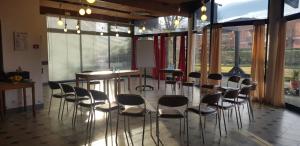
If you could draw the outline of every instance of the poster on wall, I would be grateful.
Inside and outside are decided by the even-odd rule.
[[[22,32],[14,32],[13,37],[14,35],[14,50],[17,51],[22,51],[27,49],[27,45],[28,33]]]

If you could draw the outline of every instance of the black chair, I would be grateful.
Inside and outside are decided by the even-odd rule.
[[[249,119],[251,122],[251,117],[252,115],[252,120],[254,120],[254,117],[252,107],[251,97],[250,94],[252,86],[246,86],[242,87],[238,96],[238,99],[245,101],[246,102],[242,102],[247,104],[247,106]]]
[[[244,86],[250,86],[251,84],[251,80],[248,78],[246,78],[242,80],[240,84],[240,89]]]
[[[185,86],[187,86],[189,91],[190,87],[192,87],[192,100],[193,102],[194,88],[195,82],[193,81],[191,82],[183,82],[182,84],[183,88]],[[201,73],[197,72],[190,72],[189,75],[189,77],[197,80],[200,80],[201,76]]]
[[[49,81],[48,84],[51,90],[50,100],[48,114],[50,114],[51,107],[52,103],[52,99],[53,97],[56,98],[60,99],[60,104],[58,114],[58,118],[60,117],[61,107],[62,102],[63,98],[63,95],[62,90],[59,84],[59,83],[51,81]],[[54,93],[58,91],[59,91],[58,93]]]
[[[185,127],[185,122],[187,122],[188,122],[188,118],[186,115],[186,113],[188,106],[188,101],[189,101],[187,97],[180,95],[165,95],[161,97],[160,98],[158,102],[156,111],[157,111],[156,119],[157,139],[157,144],[159,145],[160,141],[162,143],[160,139],[159,126],[159,120],[160,118],[175,119],[179,119],[180,121],[180,136],[181,134],[181,119],[184,119],[184,129]],[[176,108],[186,106],[184,112],[182,112]],[[168,108],[161,109],[160,106],[163,106]],[[188,131],[187,133],[187,138],[188,136]],[[187,123],[187,127],[188,125],[188,123]]]
[[[219,111],[218,106],[215,106],[219,101],[222,94],[220,93],[222,92],[218,92],[213,94],[208,94],[203,97],[202,98],[200,104],[197,106],[192,107],[188,108],[188,111],[199,115],[200,119],[201,132],[202,136],[203,144],[205,143],[204,134],[203,126],[202,125],[202,121],[201,117],[203,116],[205,117],[214,114],[218,115],[216,120],[217,120],[219,124],[219,132],[221,137],[221,132],[220,115]],[[187,128],[188,130],[188,127]],[[188,140],[189,142],[189,139]]]
[[[235,83],[236,84],[236,88],[240,87],[239,86],[239,82],[241,78],[240,76],[232,75],[234,76],[230,76],[227,81],[227,87],[231,87],[229,85],[230,81],[231,83]]]
[[[110,124],[111,134],[112,136],[112,124],[111,115],[111,111],[119,109],[118,108],[118,104],[114,102],[110,102],[110,101],[107,95],[103,92],[95,90],[90,90],[90,92],[94,101],[100,104],[96,104],[95,109],[95,110],[100,111],[105,113],[106,121],[106,130],[105,137],[107,141],[108,124],[109,122]]]
[[[239,107],[238,105],[241,100],[238,100],[238,96],[240,91],[239,89],[229,89],[227,90],[226,90],[222,98],[221,98],[222,100],[216,105],[221,111],[223,116],[224,124],[226,133],[227,135],[227,131],[225,117],[224,110],[227,110],[228,112],[228,120],[229,118],[229,110],[232,110],[234,108],[236,116],[238,130],[240,127],[239,123],[242,121],[241,120],[241,119]],[[239,121],[240,119],[240,122]]]
[[[172,77],[171,79],[167,79],[165,82],[165,89],[167,92],[166,88],[167,90],[167,84],[171,85],[172,93],[175,92],[176,95],[176,85],[179,81],[179,87],[181,87],[183,75],[184,73],[181,71],[176,70],[172,72]]]
[[[218,73],[212,73],[208,75],[208,80],[211,81],[220,82],[216,85],[217,84],[213,84],[207,83],[209,84],[204,84],[200,87],[206,89],[213,89],[217,88],[217,89],[221,87],[222,75]]]
[[[116,128],[116,145],[118,145],[117,140],[118,131],[119,119],[119,115],[122,115],[124,118],[124,129],[127,142],[127,143],[129,146],[129,142],[127,137],[126,122],[126,116],[127,118],[128,133],[132,144],[133,146],[132,134],[131,134],[129,117],[144,117],[143,124],[142,144],[143,146],[144,144],[144,140],[145,126],[146,110],[146,106],[145,101],[140,95],[130,94],[120,94],[116,96],[116,98],[118,105],[117,123]]]

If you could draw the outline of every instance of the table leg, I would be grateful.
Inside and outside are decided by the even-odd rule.
[[[32,109],[33,115],[35,118],[35,87],[33,84],[32,89]]]
[[[4,102],[3,104],[4,100],[3,102],[4,95],[3,97],[3,91],[1,91],[0,96],[0,118],[3,119],[4,119]]]
[[[90,80],[87,80],[87,90],[90,90]]]
[[[26,88],[23,88],[23,96],[24,104],[23,102],[24,106],[24,111],[26,111],[27,107],[26,109],[27,103],[26,90]]]
[[[121,94],[121,90],[120,81],[120,77],[118,77],[117,80],[118,93],[119,94]]]
[[[103,80],[103,92],[106,93],[107,93],[106,88],[106,80]]]
[[[4,115],[6,114],[6,101],[5,90],[4,90],[1,92],[2,96],[2,102],[3,100],[2,104]]]
[[[109,91],[109,80],[106,80],[106,86],[107,90],[106,88],[107,92],[106,90],[107,93],[108,99],[110,94]]]
[[[128,79],[128,88],[129,92],[131,89],[131,84],[130,80],[131,78],[129,74]]]
[[[116,97],[117,95],[117,90],[118,92],[117,85],[117,81],[118,80],[114,79],[114,93]]]
[[[76,87],[79,87],[79,77],[76,76]]]

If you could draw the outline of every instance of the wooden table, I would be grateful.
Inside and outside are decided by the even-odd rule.
[[[0,92],[1,90],[0,97],[0,114],[3,119],[4,117],[4,112],[6,111],[5,96],[5,91],[8,90],[18,89],[22,89],[23,93],[24,106],[24,110],[26,110],[27,103],[26,100],[26,88],[31,88],[32,90],[32,110],[34,118],[35,116],[35,82],[20,82],[16,83],[8,82],[0,82]]]
[[[164,73],[171,74],[175,71],[181,71],[181,69],[172,69],[166,68],[164,69],[160,69],[158,75],[158,89],[160,89],[160,77],[161,73]]]
[[[128,76],[128,88],[130,91],[130,76],[134,75],[138,75],[139,77],[139,83],[141,86],[141,75],[139,70],[121,70],[119,71],[114,71],[116,72],[110,71],[99,71],[84,73],[76,73],[76,85],[78,88],[79,84],[80,79],[81,80],[85,80],[87,83],[87,89],[90,90],[90,81],[93,80],[104,80],[116,79],[115,86],[115,95],[117,95],[121,91],[119,87],[120,87],[120,83],[119,81],[120,77]],[[105,88],[105,85],[104,86]]]

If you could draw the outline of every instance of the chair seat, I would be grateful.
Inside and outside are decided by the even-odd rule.
[[[74,95],[72,96],[66,96],[65,99],[66,101],[71,102],[75,102],[76,100],[75,96]],[[89,98],[80,98],[78,99],[79,101],[84,100],[89,100]]]
[[[64,97],[60,94],[53,94],[52,96],[56,98],[62,98]]]
[[[107,112],[118,109],[118,104],[114,102],[109,105],[111,105],[110,108],[108,103],[96,105],[96,110],[102,111],[103,112]]]
[[[88,107],[95,106],[101,104],[103,104],[103,102],[99,102],[91,103],[91,101],[89,100],[81,100],[79,103],[80,106],[84,107]]]
[[[188,111],[198,114],[205,115],[213,114],[216,113],[216,109],[211,107],[205,106],[201,106],[200,108],[200,112],[199,110],[199,106],[196,106],[188,108]]]
[[[234,104],[226,102],[221,103],[223,102],[219,102],[218,105],[215,105],[222,109],[226,110],[231,108],[234,107]]]
[[[201,88],[212,89],[216,88],[215,87],[215,85],[211,85],[205,84],[201,86]]]
[[[223,99],[226,103],[227,102],[235,104],[241,104],[246,102],[246,100],[245,99],[237,98],[236,102],[234,99],[229,99],[225,98]]]
[[[173,109],[159,109],[159,117],[164,118],[184,118],[184,115],[179,110]]]
[[[176,84],[177,81],[173,80],[166,80],[165,83],[168,84]]]
[[[250,97],[244,94],[240,94],[239,93],[238,98],[242,99],[246,99],[245,100],[249,98]]]
[[[138,107],[127,107],[129,108],[125,108],[122,112],[121,110],[121,115],[132,116],[144,116],[144,115],[146,111],[144,108]]]
[[[194,82],[185,82],[181,84],[184,86],[194,86]]]

